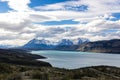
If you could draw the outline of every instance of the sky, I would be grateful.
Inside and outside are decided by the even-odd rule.
[[[120,0],[0,0],[0,44],[9,45],[23,45],[33,38],[46,39],[53,41],[63,39],[69,39],[86,38],[90,40],[91,41],[103,40],[116,39],[120,39]]]

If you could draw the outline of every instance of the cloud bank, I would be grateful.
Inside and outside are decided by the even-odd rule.
[[[80,38],[88,38],[92,41],[103,40],[118,38],[120,38],[120,19],[115,19],[119,17],[116,17],[111,14],[116,13],[120,13],[120,0],[71,0],[69,1],[45,5],[43,6],[36,6],[32,8],[28,5],[31,3],[31,4],[33,3],[29,0],[20,0],[22,1],[16,0],[0,0],[0,2],[7,2],[9,7],[13,10],[9,10],[8,12],[0,13],[0,44],[20,45],[22,45],[34,38],[42,38],[54,40],[58,40],[62,38],[67,38],[71,39]],[[51,25],[44,25],[40,23],[51,21],[62,21],[64,20],[70,20],[79,22],[79,24],[75,24]]]

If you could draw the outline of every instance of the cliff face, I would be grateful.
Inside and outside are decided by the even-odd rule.
[[[120,39],[116,39],[112,40],[101,41],[91,42],[85,43],[81,45],[80,45],[78,49],[76,49],[81,51],[88,52],[94,52],[107,53],[120,53]]]

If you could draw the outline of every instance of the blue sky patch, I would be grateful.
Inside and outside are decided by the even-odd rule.
[[[49,21],[41,23],[38,24],[47,25],[59,25],[72,24],[79,24],[79,22],[70,20],[64,20],[60,21]]]
[[[65,2],[65,1],[70,1],[70,0],[31,0],[31,3],[28,5],[33,8],[33,7],[36,7],[36,6],[44,6],[49,4],[55,4],[55,3]],[[71,1],[73,1],[71,0]]]
[[[116,18],[113,18],[112,21],[120,20],[120,13],[113,13],[112,16]]]
[[[10,9],[7,2],[0,2],[0,13],[4,13],[10,11],[8,10],[13,10],[11,9]]]

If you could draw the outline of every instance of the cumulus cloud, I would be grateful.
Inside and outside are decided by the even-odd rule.
[[[19,0],[21,1],[17,0],[0,0],[0,1],[4,2],[8,2],[9,7],[14,10],[17,11],[29,11],[30,9],[28,5],[30,2],[30,0]]]
[[[96,16],[103,15],[107,13],[107,14],[110,13],[120,12],[120,0],[72,0],[74,1],[69,1],[61,3],[52,4],[43,6],[38,6],[34,8],[37,9],[41,11],[45,11],[43,10],[50,11],[48,10],[59,11],[63,12],[66,11],[64,12],[69,11],[67,12],[71,11],[75,12],[75,11],[80,13],[84,17],[85,14],[87,18],[88,16],[86,15],[90,15],[92,18],[92,16]],[[79,8],[79,9],[83,8],[85,9],[82,9],[86,11],[80,11],[77,9],[69,9],[68,11],[67,7],[74,7]],[[81,6],[87,6],[85,7],[79,7]],[[79,14],[78,17],[80,17]]]
[[[72,0],[64,2],[46,5],[44,6],[37,6],[33,8],[31,8],[27,5],[32,2],[29,0],[19,0],[21,1],[15,0],[0,0],[0,1],[4,2],[8,2],[9,7],[12,9],[12,10],[5,13],[0,13],[0,44],[22,45],[30,40],[36,37],[41,39],[42,38],[54,40],[58,40],[62,38],[67,38],[71,39],[80,38],[88,38],[92,41],[107,39],[120,38],[120,20],[113,21],[112,19],[116,18],[113,15],[112,17],[112,13],[119,13],[120,11],[120,0]],[[57,25],[51,26],[53,25],[43,25],[39,24],[42,22],[51,21],[61,21],[63,20],[70,20],[77,21],[80,23],[78,24],[71,24]]]

